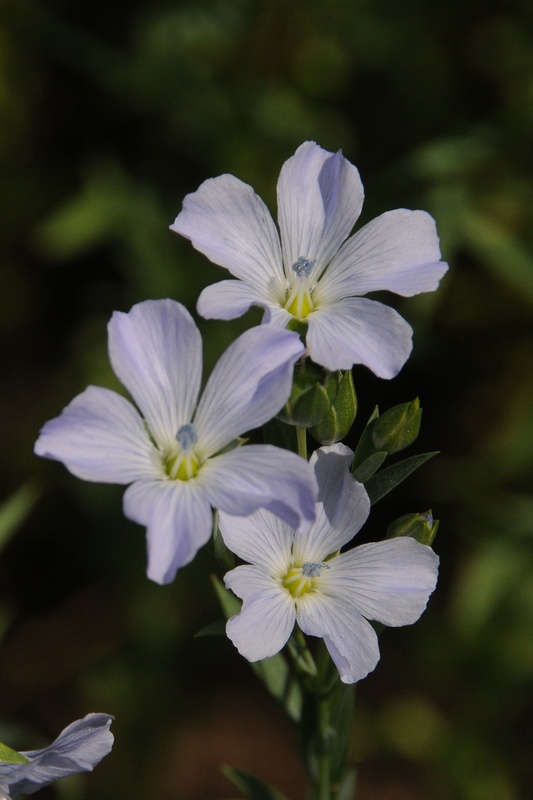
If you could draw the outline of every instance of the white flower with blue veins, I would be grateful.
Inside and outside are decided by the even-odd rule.
[[[435,221],[425,211],[400,209],[384,213],[353,235],[349,235],[362,210],[364,191],[357,169],[339,152],[332,154],[312,142],[304,142],[282,168],[277,187],[280,236],[265,204],[250,186],[229,174],[205,181],[195,193],[188,195],[171,229],[190,239],[194,247],[215,263],[225,268],[239,280],[224,280],[204,289],[198,301],[198,312],[206,318],[231,319],[243,315],[253,304],[265,308],[263,321],[284,328],[295,321],[307,324],[306,340],[309,356],[317,363],[332,371],[349,369],[355,364],[364,364],[381,378],[392,378],[400,371],[412,349],[412,328],[394,309],[361,295],[384,289],[406,297],[435,290],[448,267],[441,259]]]
[[[66,727],[52,744],[43,749],[18,753],[10,750],[10,758],[16,757],[17,761],[3,761],[0,748],[0,800],[16,800],[21,794],[26,795],[34,793],[43,787],[62,777],[86,771],[91,771],[112,749],[114,738],[109,729],[114,718],[106,714],[92,713]]]
[[[37,454],[63,462],[73,474],[85,480],[130,485],[124,496],[124,515],[147,528],[148,577],[161,584],[172,581],[178,568],[189,562],[210,537],[212,529],[212,507],[244,516],[264,507],[298,529],[307,529],[314,519],[316,483],[310,464],[296,454],[268,445],[237,446],[239,435],[262,425],[275,416],[290,394],[294,363],[305,350],[297,334],[269,326],[247,330],[221,356],[199,397],[202,369],[202,344],[199,330],[185,307],[169,299],[141,302],[128,313],[114,312],[108,327],[110,360],[115,373],[140,409],[116,392],[92,385],[70,403],[59,416],[45,424],[34,448]]]
[[[296,623],[305,634],[323,639],[343,682],[352,683],[363,678],[376,667],[379,658],[378,639],[369,619],[392,627],[412,624],[419,618],[437,581],[439,559],[430,547],[406,537],[362,545],[340,552],[359,530],[369,514],[370,502],[363,485],[357,482],[349,470],[354,454],[343,443],[317,449],[311,459],[319,489],[315,523],[306,533],[298,533],[267,511],[260,510],[246,518],[237,518],[221,513],[218,521],[226,545],[248,564],[239,566],[225,575],[225,585],[244,601],[241,611],[229,620],[226,627],[227,635],[244,657],[254,662],[273,656],[286,644]]]

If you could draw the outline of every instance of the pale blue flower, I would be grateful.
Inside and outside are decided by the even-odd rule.
[[[37,454],[61,461],[74,475],[86,480],[110,483],[131,484],[124,494],[124,514],[147,528],[149,578],[162,584],[172,581],[178,568],[189,562],[210,537],[212,526],[212,506],[235,515],[246,515],[263,506],[296,528],[305,529],[314,520],[315,478],[307,462],[295,454],[269,445],[234,446],[241,433],[257,428],[275,416],[290,394],[294,364],[304,350],[297,334],[266,325],[246,331],[221,355],[198,401],[202,371],[202,344],[199,330],[185,307],[171,300],[141,302],[126,313],[115,312],[109,324],[109,355],[114,371],[133,398],[140,412],[127,399],[108,389],[91,386],[69,404],[59,417],[46,423],[34,448]]]
[[[93,713],[67,726],[52,744],[44,749],[20,752],[27,761],[18,763],[0,761],[0,799],[15,800],[20,795],[32,794],[61,777],[92,770],[112,749],[114,738],[109,729],[114,717],[105,714]]]
[[[242,520],[221,513],[219,523],[226,545],[237,555],[249,563],[226,573],[224,584],[243,600],[242,611],[227,622],[227,634],[242,655],[252,662],[275,655],[287,643],[296,622],[304,633],[323,639],[344,683],[354,683],[374,669],[379,659],[377,635],[367,619],[392,626],[413,624],[423,611],[436,584],[439,560],[431,548],[407,537],[360,545],[345,552],[339,552],[361,528],[369,513],[370,501],[363,486],[349,472],[353,454],[343,443],[316,450],[311,459],[319,485],[315,524],[305,533],[299,534],[267,511],[261,510]]]
[[[278,212],[280,235],[266,206],[251,187],[229,174],[205,181],[195,193],[188,195],[171,229],[190,239],[194,247],[240,280],[225,280],[204,289],[198,301],[198,313],[207,318],[230,319],[243,315],[253,304],[266,308],[263,321],[284,328],[294,319],[307,323],[306,344],[312,360],[330,370],[349,369],[355,364],[364,364],[382,378],[394,377],[406,361],[412,348],[412,329],[395,310],[361,295],[384,289],[405,296],[435,290],[448,267],[442,260],[434,220],[426,212],[401,209],[384,213],[348,238],[363,205],[363,188],[357,169],[338,152],[333,155],[312,142],[305,142],[283,166],[278,183]]]

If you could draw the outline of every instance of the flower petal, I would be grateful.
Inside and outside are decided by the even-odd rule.
[[[133,306],[129,313],[114,312],[109,324],[109,353],[112,366],[117,376],[129,391],[145,418],[152,435],[160,447],[167,448],[175,445],[175,435],[182,425],[190,422],[200,387],[202,367],[202,345],[200,333],[189,312],[180,304],[170,299],[145,301]]]
[[[287,571],[291,562],[291,546],[293,539],[293,530],[288,525],[273,514],[263,509],[260,509],[248,516],[235,516],[219,511],[219,525],[224,541],[231,551],[244,560],[252,564],[259,566],[271,576],[283,576]]]
[[[209,540],[212,529],[212,513],[210,504],[197,480],[181,481],[138,482],[129,487],[124,496],[124,513],[129,519],[147,526],[148,567],[147,574],[150,579],[160,584],[166,584],[172,582],[178,569],[191,561],[202,546]]]
[[[334,257],[314,292],[316,303],[331,303],[346,297],[365,294],[379,290],[388,290],[404,296],[410,296],[437,289],[440,280],[448,269],[448,265],[440,259],[440,251],[435,222],[427,212],[398,209],[383,214],[366,225],[346,242]]]
[[[380,378],[393,378],[400,370],[408,358],[412,348],[412,329],[408,324],[395,310],[378,302],[363,298],[346,298],[331,305],[321,307],[307,317],[308,329],[306,339],[311,357],[314,361],[332,371],[339,369],[349,369],[355,364],[364,364]]]
[[[279,329],[273,326],[257,326],[242,334],[223,354],[216,365],[208,381],[194,418],[199,440],[198,451],[204,457],[214,454],[238,436],[263,424],[273,417],[287,400],[291,390],[294,363],[304,351],[304,347],[296,333]]]
[[[354,453],[343,444],[338,443],[331,446],[318,448],[313,454],[309,462],[314,469],[319,489],[316,510],[316,521],[309,531],[294,538],[294,557],[297,564],[306,561],[321,561],[328,555],[332,554],[353,538],[367,519],[370,509],[370,501],[363,485],[357,482],[350,471]]]
[[[197,312],[206,319],[220,319],[229,320],[242,316],[253,305],[265,306],[265,301],[260,288],[240,280],[224,280],[208,286],[201,292],[197,304]]]
[[[327,648],[339,672],[341,679],[344,683],[353,683],[363,678],[376,667],[379,659],[379,650],[376,634],[371,625],[342,598],[332,598],[321,592],[305,594],[299,601],[297,607],[297,622],[304,633],[323,638]]]
[[[146,433],[142,419],[137,411],[129,401],[111,390],[99,387],[90,386],[67,406],[58,417],[46,423],[43,427],[34,448],[35,454],[63,462],[69,471],[81,479],[99,482],[125,484],[142,479],[159,477],[162,471],[159,454]]]
[[[227,621],[226,633],[241,655],[253,662],[270,657],[278,653],[286,643],[293,629],[295,620],[295,606],[291,595],[272,579],[264,575],[261,570],[252,566],[240,566],[225,575],[225,585],[245,600],[241,612]]]
[[[330,562],[331,569],[321,575],[321,588],[336,600],[340,598],[349,603],[367,618],[391,626],[400,626],[414,623],[425,609],[429,596],[436,586],[439,558],[430,547],[423,545],[408,537],[400,537],[395,539],[362,545],[340,555]]]
[[[204,182],[197,191],[185,197],[182,210],[170,229],[190,239],[194,247],[213,262],[229,270],[234,276],[258,285],[266,296],[273,291],[278,292],[283,290],[284,285],[279,237],[268,208],[251,187],[233,176],[226,174]]]
[[[338,152],[334,154],[322,149],[315,142],[306,142],[299,147],[294,155],[283,165],[278,182],[278,211],[284,262],[287,272],[300,257],[316,261],[316,271],[320,273],[349,234],[361,211],[364,196],[362,184],[357,169]]]
[[[111,715],[93,713],[69,725],[50,746],[39,750],[21,752],[30,762],[13,764],[0,764],[0,783],[7,786],[10,796],[15,800],[21,794],[31,794],[59,778],[81,772],[92,770],[112,749],[114,738],[109,729],[113,719]]]
[[[222,454],[204,463],[199,474],[206,492],[212,505],[228,514],[246,516],[261,508],[265,508],[286,522],[291,528],[303,531],[308,528],[315,518],[316,479],[310,465],[298,455],[270,445],[247,445]]]

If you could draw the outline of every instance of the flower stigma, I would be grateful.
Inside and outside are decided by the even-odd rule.
[[[194,451],[194,445],[198,442],[198,438],[196,430],[193,424],[188,423],[181,426],[178,431],[175,438],[178,445],[178,449],[171,452],[165,459],[165,465],[169,479],[187,481],[196,476],[200,465],[200,462]]]
[[[282,584],[294,598],[299,598],[304,594],[313,591],[316,587],[316,581],[321,576],[323,569],[330,569],[329,565],[324,562],[305,562],[299,566],[291,566],[282,580]]]
[[[309,278],[316,261],[315,259],[310,260],[301,255],[296,262],[292,265],[292,271],[295,276],[291,284],[285,304],[285,309],[296,318],[300,320],[304,319],[314,310],[314,306]]]

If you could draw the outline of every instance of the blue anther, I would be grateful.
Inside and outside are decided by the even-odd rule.
[[[304,562],[301,567],[302,575],[311,578],[320,577],[323,569],[330,569],[329,565],[324,562]]]
[[[175,438],[182,449],[187,452],[198,440],[197,432],[193,424],[188,423],[181,426],[178,431]]]
[[[298,277],[308,277],[310,274],[312,269],[316,263],[316,259],[312,260],[309,260],[301,255],[296,262],[292,265],[292,269]]]

